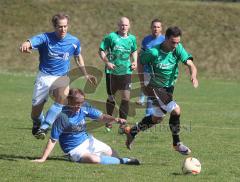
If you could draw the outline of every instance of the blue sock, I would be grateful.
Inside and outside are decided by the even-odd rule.
[[[139,101],[142,103],[144,103],[145,99],[145,96],[143,92],[141,92],[139,97]]]
[[[44,118],[45,118],[43,113],[42,111],[40,115],[37,119],[33,118],[32,118],[34,126],[35,125],[40,125],[44,122]]]
[[[42,129],[46,129],[50,127],[48,126],[51,126],[57,117],[58,115],[62,110],[63,105],[58,103],[54,103],[49,109],[46,115],[45,121],[42,123],[41,128]]]
[[[128,160],[128,158],[119,158],[108,156],[100,156],[100,164],[108,165],[113,164],[126,164]]]
[[[148,96],[147,99],[147,105],[145,113],[146,116],[152,115],[153,113],[153,108],[152,101]]]

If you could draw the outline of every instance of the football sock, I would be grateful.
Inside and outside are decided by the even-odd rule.
[[[58,103],[54,103],[49,109],[46,115],[46,116],[45,120],[41,126],[41,129],[46,129],[53,124],[53,123],[57,117],[58,115],[62,110],[62,108],[64,105]]]
[[[172,133],[173,143],[174,146],[176,146],[178,142],[180,142],[179,134],[180,130],[180,115],[172,115],[171,113],[169,120],[169,126]]]
[[[40,126],[44,121],[44,117],[45,119],[43,112],[41,112],[40,116],[37,118],[32,118],[33,122],[33,124],[37,126],[37,125]]]
[[[144,103],[145,99],[145,96],[143,92],[141,92],[139,98],[139,102]]]
[[[147,97],[147,105],[145,113],[146,116],[149,116],[153,114],[153,107],[152,103],[153,103],[150,97]]]
[[[113,164],[123,164],[127,163],[128,159],[129,158],[118,158],[110,156],[100,156],[100,164],[108,165]]]
[[[143,131],[147,129],[152,127],[152,126],[156,124],[152,121],[152,116],[147,116],[143,118],[142,121],[133,126],[130,131],[131,135],[134,137],[138,132]]]
[[[129,108],[129,101],[123,100],[121,100],[121,102],[119,110],[119,117],[125,119],[127,119]]]
[[[106,108],[107,114],[112,115],[115,105],[115,101],[110,101],[112,100],[107,99],[106,104]]]

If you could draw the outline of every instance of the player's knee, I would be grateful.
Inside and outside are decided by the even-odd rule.
[[[175,107],[171,113],[171,115],[176,115],[180,116],[181,112],[181,110],[179,106],[176,107],[176,109]]]

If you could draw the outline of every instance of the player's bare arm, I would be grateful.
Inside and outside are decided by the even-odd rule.
[[[105,52],[103,50],[99,50],[99,55],[101,59],[106,65],[108,69],[113,70],[115,69],[115,64],[111,63],[108,59]]]
[[[77,65],[87,80],[89,82],[93,85],[96,85],[97,84],[97,80],[96,77],[92,76],[94,75],[89,75],[86,70],[83,58],[81,54],[78,54],[80,55],[74,57],[74,59]]]
[[[48,157],[54,148],[56,143],[58,142],[52,139],[49,139],[49,140],[45,149],[41,158],[33,160],[31,161],[34,162],[41,163],[45,162]]]
[[[107,114],[102,114],[100,118],[99,117],[99,121],[107,123],[112,123],[125,124],[126,122],[126,120],[121,118],[116,118]]]
[[[27,41],[23,42],[19,49],[21,51],[19,52],[26,53],[31,53],[32,46],[31,45],[30,41]]]
[[[133,61],[131,65],[131,69],[134,70],[138,69],[137,68],[137,64],[138,66],[137,61],[138,55],[137,50],[135,51],[131,54]]]
[[[190,72],[190,80],[191,80],[194,87],[195,88],[199,87],[198,86],[197,73],[197,69],[192,60],[188,59],[190,60],[187,60],[186,65],[187,65]]]

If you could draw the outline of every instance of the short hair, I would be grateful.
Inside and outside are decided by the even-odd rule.
[[[68,23],[70,18],[69,15],[66,14],[62,12],[59,13],[58,13],[54,15],[53,15],[52,19],[52,23],[54,27],[56,27],[58,23],[59,20],[62,19],[67,19]]]
[[[177,37],[182,35],[182,32],[180,28],[176,26],[172,27],[169,27],[166,31],[165,37],[166,36],[168,38],[172,37],[170,36]]]
[[[158,22],[162,24],[163,23],[159,20],[161,19],[155,18],[157,19],[153,19],[151,23],[151,28],[152,26],[155,22]]]
[[[66,98],[70,99],[74,99],[75,101],[79,101],[80,102],[84,101],[85,97],[85,93],[80,89],[76,88],[71,88],[69,91],[68,97]]]

